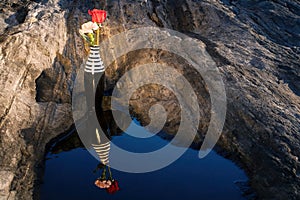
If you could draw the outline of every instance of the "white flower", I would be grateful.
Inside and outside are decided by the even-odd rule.
[[[79,29],[80,34],[89,33],[93,33],[93,30],[97,30],[99,27],[96,22],[92,22],[90,21],[86,23],[85,23],[82,25],[80,31]]]
[[[83,30],[79,29],[79,31],[80,35],[84,35],[84,34]]]

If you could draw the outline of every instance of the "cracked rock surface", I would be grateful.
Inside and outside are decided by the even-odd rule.
[[[40,169],[43,164],[45,146],[49,141],[70,128],[73,123],[71,109],[71,96],[76,73],[86,56],[86,49],[78,33],[78,27],[89,18],[86,11],[94,7],[107,9],[109,16],[102,30],[102,39],[106,39],[117,33],[138,27],[147,26],[163,27],[179,31],[192,38],[200,40],[204,43],[207,51],[216,63],[224,81],[227,97],[227,113],[225,125],[217,149],[221,154],[234,160],[248,173],[250,184],[258,199],[300,199],[300,165],[299,161],[300,151],[300,77],[300,0],[265,0],[261,1],[245,0],[150,0],[146,1],[116,0],[109,1],[49,0],[38,1],[20,0],[5,0],[0,3],[0,126],[0,199],[38,199],[38,194],[35,190],[39,186]],[[199,102],[208,106],[202,109],[204,115],[209,113],[208,96],[202,78],[191,70],[187,64],[179,58],[157,50],[132,52],[118,59],[106,69],[106,89],[110,90],[126,70],[143,63],[151,62],[177,63],[173,66],[187,76],[190,82],[195,82],[198,93]],[[153,85],[139,90],[132,98],[133,111],[146,123],[149,103],[156,103],[158,97],[163,99],[169,108],[170,113],[178,113],[175,98],[164,88]],[[176,127],[177,114],[170,114],[171,123],[164,127],[171,133]],[[199,127],[199,138],[206,129],[209,119],[205,119]]]

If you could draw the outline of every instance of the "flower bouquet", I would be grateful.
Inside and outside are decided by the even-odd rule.
[[[88,10],[88,14],[91,16],[92,20],[82,24],[81,28],[79,31],[80,34],[86,43],[88,43],[90,48],[88,59],[85,65],[85,72],[88,73],[92,75],[93,76],[88,79],[94,79],[94,77],[92,77],[97,73],[101,73],[105,71],[105,68],[102,60],[99,53],[100,47],[99,48],[100,36],[100,27],[102,27],[102,23],[106,20],[107,14],[105,10],[102,10],[94,9],[92,10]],[[86,80],[85,85],[86,90],[90,90],[88,89],[93,86],[87,81]],[[87,96],[89,96],[93,95],[93,91],[89,92],[88,92]]]
[[[80,34],[87,43],[91,46],[98,46],[99,44],[100,31],[99,28],[102,27],[102,24],[105,20],[107,16],[107,14],[105,10],[102,10],[94,9],[92,10],[88,10],[88,14],[91,15],[92,19],[92,21],[87,22],[83,24],[82,25],[80,30],[79,31]]]
[[[106,189],[106,191],[110,194],[116,193],[116,192],[120,190],[118,183],[118,181],[113,179],[112,176],[112,174],[109,166],[103,165],[102,166],[103,170],[102,173],[101,177],[100,177],[95,181],[95,185],[100,188],[102,189]],[[107,179],[106,173],[106,169],[108,169],[109,173],[109,177]]]

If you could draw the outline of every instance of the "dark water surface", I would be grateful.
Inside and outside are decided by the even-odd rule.
[[[41,200],[82,200],[86,199],[93,200],[116,199],[129,200],[141,199],[145,200],[162,199],[182,200],[199,199],[209,200],[229,199],[233,200],[238,199],[244,199],[241,192],[236,183],[238,181],[247,182],[246,174],[232,162],[220,156],[213,151],[208,156],[203,159],[198,159],[198,151],[189,148],[182,157],[169,166],[155,172],[140,174],[136,174],[128,173],[112,170],[113,177],[118,180],[121,190],[113,195],[106,193],[105,190],[97,188],[94,184],[95,179],[101,175],[100,172],[92,173],[97,166],[98,162],[84,147],[69,147],[68,150],[57,152],[50,151],[47,155],[46,165],[44,177],[44,182],[41,188]],[[134,148],[136,152],[148,151],[152,149],[156,149],[168,144],[168,141],[163,139],[158,136],[154,136],[148,139],[138,139],[124,133],[122,136],[114,136],[112,140],[115,144],[122,148],[130,150]],[[72,140],[68,138],[64,140]]]

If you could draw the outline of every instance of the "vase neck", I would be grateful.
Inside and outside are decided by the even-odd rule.
[[[98,46],[91,46],[90,49],[93,50],[100,50],[100,47]]]

